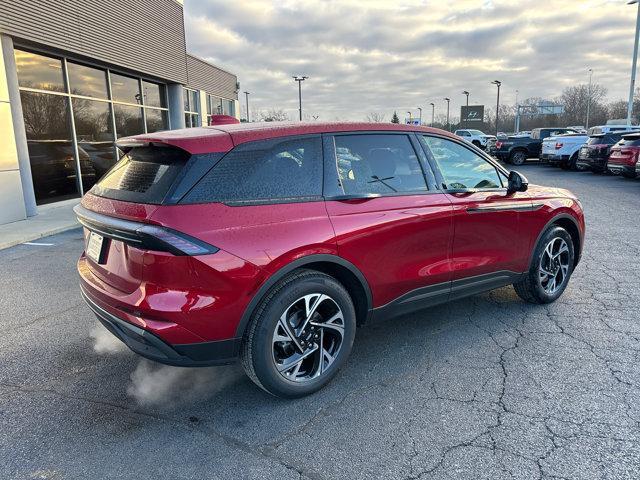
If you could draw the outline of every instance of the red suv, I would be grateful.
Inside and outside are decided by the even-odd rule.
[[[635,133],[623,135],[621,140],[613,146],[607,163],[609,171],[615,174],[620,174],[628,178],[637,178],[637,168],[640,157],[640,131]]]
[[[121,160],[86,194],[76,212],[85,232],[86,248],[78,263],[83,297],[107,329],[140,355],[167,364],[185,366],[221,365],[240,359],[250,378],[269,393],[285,397],[297,397],[311,393],[326,384],[345,363],[353,345],[356,327],[373,318],[387,318],[511,284],[524,300],[535,303],[549,303],[561,296],[580,257],[585,226],[582,209],[576,197],[566,190],[529,185],[518,172],[509,172],[480,150],[444,131],[414,126],[360,123],[257,124],[197,128],[141,135],[120,140],[117,145],[125,152]]]

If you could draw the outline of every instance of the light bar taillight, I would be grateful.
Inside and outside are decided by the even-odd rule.
[[[140,249],[167,252],[180,256],[188,256],[212,254],[218,252],[218,248],[184,233],[166,227],[141,223],[108,216],[93,212],[77,204],[74,210],[80,223],[86,228],[108,238],[120,241],[126,244]]]
[[[556,150],[558,150],[562,148],[563,147],[563,143],[559,142],[556,142],[555,147]]]
[[[496,141],[495,146],[498,150],[499,149],[502,147],[502,142],[500,141]]]

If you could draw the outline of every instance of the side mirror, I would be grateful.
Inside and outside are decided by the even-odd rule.
[[[525,192],[528,188],[529,183],[526,177],[518,172],[514,170],[509,172],[507,192],[508,194],[516,192]]]

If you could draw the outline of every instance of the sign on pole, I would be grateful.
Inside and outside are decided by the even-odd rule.
[[[484,114],[484,105],[474,105],[470,106],[461,106],[461,121],[464,125],[483,122]]]

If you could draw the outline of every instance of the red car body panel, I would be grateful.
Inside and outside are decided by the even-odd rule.
[[[624,167],[630,171],[635,172],[636,165],[640,158],[640,146],[613,146],[611,149],[608,161],[608,166],[619,166]]]
[[[110,314],[155,336],[175,347],[230,340],[240,341],[244,321],[266,286],[293,262],[320,255],[344,260],[360,273],[370,297],[369,311],[382,307],[412,291],[475,276],[500,271],[527,272],[534,244],[546,225],[555,218],[571,218],[581,240],[584,234],[584,217],[575,197],[565,190],[531,186],[527,192],[507,194],[497,191],[477,191],[470,193],[435,192],[361,199],[340,199],[264,205],[231,206],[220,203],[154,205],[112,200],[87,193],[80,204],[88,211],[113,218],[166,227],[188,235],[220,249],[212,254],[185,256],[138,248],[116,239],[108,239],[102,263],[96,263],[83,253],[78,263],[82,289],[88,300]],[[227,151],[242,143],[284,136],[351,131],[398,131],[435,134],[457,140],[456,136],[435,129],[395,124],[233,124],[149,134],[124,139],[121,144],[137,145],[151,142],[172,145],[194,154]]]

